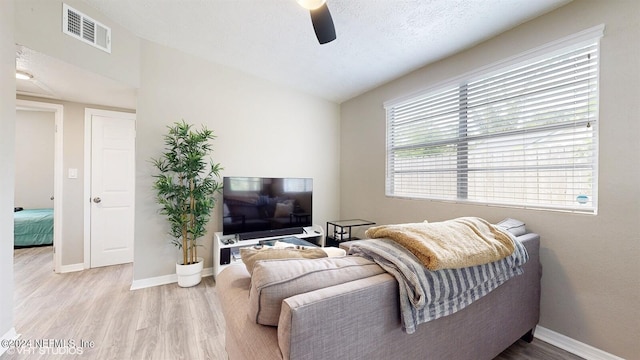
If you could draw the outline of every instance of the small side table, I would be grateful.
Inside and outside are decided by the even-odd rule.
[[[340,220],[328,221],[326,224],[326,237],[325,246],[339,246],[339,243],[345,241],[354,240],[358,239],[352,237],[352,228],[362,226],[375,225],[376,223],[368,220],[358,219],[351,219],[347,220]],[[330,227],[332,227],[332,232],[329,231]]]

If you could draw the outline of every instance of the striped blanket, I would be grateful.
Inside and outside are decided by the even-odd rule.
[[[417,325],[432,320],[455,313],[493,290],[512,277],[523,273],[522,265],[529,259],[525,248],[519,241],[515,241],[515,251],[510,255],[498,261],[476,266],[454,269],[445,269],[434,271],[429,270],[409,251],[391,239],[373,239],[353,244],[348,254],[362,256],[375,262],[397,279],[399,286],[402,325],[406,333],[411,334],[415,332]]]

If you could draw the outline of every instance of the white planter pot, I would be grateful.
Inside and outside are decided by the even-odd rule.
[[[198,262],[194,264],[184,265],[176,263],[176,272],[178,279],[178,285],[181,287],[189,287],[197,285],[201,282],[203,266],[203,258],[197,257]]]

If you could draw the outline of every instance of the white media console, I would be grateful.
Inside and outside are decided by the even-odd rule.
[[[324,247],[325,238],[322,226],[316,225],[304,227],[302,233],[298,234],[283,235],[243,240],[237,240],[236,235],[223,235],[222,232],[215,232],[214,236],[213,257],[213,273],[215,277],[224,268],[239,261],[238,254],[240,248],[253,246],[264,240],[276,240],[280,238],[290,237],[293,236],[314,243],[319,246]]]

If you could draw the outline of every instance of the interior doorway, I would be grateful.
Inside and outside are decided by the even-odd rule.
[[[16,101],[16,111],[42,112],[53,113],[54,121],[54,129],[53,186],[53,270],[57,273],[61,273],[62,245],[61,243],[62,239],[63,213],[62,209],[63,205],[63,189],[62,185],[63,179],[63,105],[18,99]]]

